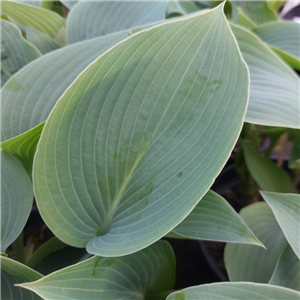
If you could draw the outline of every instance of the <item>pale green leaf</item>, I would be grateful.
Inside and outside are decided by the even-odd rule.
[[[300,71],[300,40],[299,36],[300,32],[300,24],[295,22],[289,21],[281,21],[279,22],[271,22],[267,24],[262,25],[254,29],[254,31],[258,36],[268,44],[274,48],[278,54],[282,56],[283,59],[290,63],[292,62],[292,67]],[[293,63],[291,58],[294,58]],[[289,60],[289,55],[291,57]]]
[[[248,72],[222,10],[222,5],[206,13],[161,25],[133,35],[113,48],[91,64],[73,83],[62,96],[49,117],[43,130],[36,154],[34,166],[34,185],[37,202],[43,218],[56,236],[68,244],[79,247],[87,247],[88,252],[104,256],[120,256],[134,252],[151,244],[169,232],[185,218],[207,191],[225,164],[235,144],[241,128],[247,103],[249,79]]]
[[[253,178],[255,180],[262,190],[284,193],[295,193],[296,191],[290,180],[289,176],[285,171],[270,160],[268,158],[264,157],[246,141],[242,141],[242,146],[243,152],[248,170]]]
[[[166,11],[166,16],[169,17],[175,16],[178,15],[184,15],[198,11],[199,9],[193,2],[189,1],[170,0],[167,2]]]
[[[38,49],[42,54],[46,54],[47,53],[57,49],[61,46],[57,43],[47,35],[31,27],[26,27],[26,39]]]
[[[28,5],[34,6],[36,7],[40,7],[42,2],[42,0],[9,0],[12,1],[25,4]]]
[[[142,2],[134,1],[82,1],[77,4],[71,11],[68,17],[67,24],[67,43],[69,44],[78,42],[89,39],[140,26],[164,20],[165,19],[166,1],[146,1]]]
[[[243,12],[241,8],[238,8],[238,23],[242,26],[246,28],[251,30],[256,27],[255,24],[253,24],[251,20],[247,18],[247,17]]]
[[[105,258],[96,256],[74,265],[50,274],[35,282],[22,284],[21,286],[35,292],[45,300],[62,299],[90,299],[105,299],[109,300],[120,299],[135,299],[139,300],[161,291],[171,289],[175,280],[175,258],[171,246],[165,241],[160,241],[147,248],[134,254],[118,258]]]
[[[236,38],[243,56],[249,68],[250,74],[250,96],[249,103],[245,119],[246,122],[257,124],[281,127],[300,128],[299,115],[299,91],[300,81],[296,74],[267,46],[252,33],[245,29],[232,24],[231,27]]]
[[[1,227],[1,252],[5,252],[8,246],[14,242],[23,229],[30,213],[33,201],[33,197],[32,184],[30,178],[21,164],[15,157],[1,150]]]
[[[282,253],[278,261],[273,274],[271,278],[269,284],[276,285],[285,287],[300,291],[300,263],[299,259],[295,254],[289,244],[287,244]]]
[[[45,34],[54,39],[65,25],[65,20],[60,16],[52,11],[28,5],[21,3],[10,1],[1,1],[1,7],[2,13],[6,15],[12,19],[16,22],[21,26],[26,27],[32,27],[40,31]]]
[[[261,191],[260,193],[271,208],[279,225],[281,228],[293,250],[300,260],[300,194],[284,194]]]
[[[235,1],[231,1],[232,5],[232,19],[236,22],[238,22],[238,7],[242,10],[244,14],[251,22],[257,26],[258,25],[268,22],[273,21],[277,21],[278,18],[276,14],[268,5],[267,1],[239,1],[233,0]]]
[[[176,227],[172,230],[171,234],[175,233],[179,239],[183,237],[189,238],[205,240],[251,244],[261,245],[244,221],[233,209],[224,198],[213,192],[209,191],[201,200],[189,215]],[[176,237],[173,235],[167,235],[167,237]]]
[[[56,102],[66,89],[73,81],[90,63],[107,50],[117,43],[131,35],[132,30],[114,34],[69,46],[44,56],[24,68],[18,73],[10,79],[0,92],[1,97],[1,114],[2,122],[1,130],[2,148],[16,156],[22,160],[29,174],[31,174],[32,162],[38,140],[42,129],[45,121]]]
[[[187,288],[181,291],[174,292],[168,296],[166,300],[235,300],[298,300],[300,296],[298,292],[286,288],[264,284],[250,283],[240,282],[242,283],[230,282],[224,283],[218,283],[206,284]]]
[[[7,21],[0,19],[1,29],[1,85],[4,85],[7,80],[15,73],[19,71],[24,66],[41,56],[41,53],[31,44],[25,40],[22,36],[21,30],[13,24]]]
[[[12,259],[1,256],[0,260],[1,262],[1,300],[17,300],[21,299],[28,300],[38,300],[42,298],[31,292],[23,289],[19,287],[13,286],[16,284],[38,280],[38,279],[43,278],[41,274]]]
[[[270,8],[274,10],[276,12],[281,8],[286,1],[287,0],[268,0],[268,4]]]
[[[259,202],[250,205],[241,210],[240,214],[254,234],[266,247],[266,250],[252,245],[230,244],[226,244],[224,256],[225,265],[230,281],[247,281],[265,283],[269,282],[276,265],[278,259],[287,242],[271,210],[267,204],[263,202]]]

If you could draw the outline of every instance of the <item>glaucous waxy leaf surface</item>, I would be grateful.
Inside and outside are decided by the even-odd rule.
[[[235,1],[231,1],[232,5],[232,19],[236,22],[238,22],[239,17],[238,19],[239,10],[241,10],[246,17],[253,23],[256,25],[259,25],[268,22],[273,21],[277,21],[278,18],[276,14],[269,6],[267,1],[262,1],[264,0],[258,1],[239,1],[233,0]]]
[[[231,24],[231,28],[238,42],[241,51],[250,71],[250,96],[245,121],[250,123],[281,127],[300,128],[299,115],[299,88],[300,82],[298,77],[273,51],[251,32],[241,27]]]
[[[254,32],[264,41],[268,44],[288,63],[295,69],[300,70],[300,61],[299,40],[300,24],[295,22],[289,21],[279,21],[277,22],[271,22],[262,25],[254,29]]]
[[[168,296],[166,300],[218,300],[216,299],[237,300],[279,300],[287,299],[292,300],[298,300],[300,296],[298,292],[293,290],[281,287],[271,285],[267,284],[263,284],[240,282],[227,282],[225,283],[218,283],[206,284],[187,288],[181,291],[174,292]]]
[[[242,146],[243,152],[246,164],[249,171],[254,180],[255,180],[262,190],[283,193],[297,193],[287,173],[283,169],[279,167],[269,159],[263,156],[246,141],[242,141]]]
[[[19,28],[13,24],[7,21],[0,19],[1,33],[1,85],[4,85],[7,80],[15,73],[23,67],[32,61],[42,56],[38,49],[24,39],[21,32]]]
[[[65,25],[65,20],[60,16],[52,11],[41,8],[12,1],[1,1],[1,8],[2,14],[4,14],[16,22],[21,26],[25,28],[30,27],[34,28],[54,39],[58,36],[62,29]]]
[[[22,155],[27,163],[29,150],[24,148],[24,141],[36,137],[36,133],[44,127],[41,123],[45,121],[53,107],[59,98],[67,88],[82,71],[94,60],[104,52],[125,38],[129,36],[127,31],[99,38],[69,46],[43,56],[24,68],[9,80],[0,92],[1,96],[1,120],[2,118],[1,134],[2,144],[6,151],[10,151],[15,155],[22,144],[23,148]]]
[[[182,238],[189,238],[205,240],[211,240],[225,242],[229,242],[251,244],[262,245],[256,238],[244,221],[234,210],[223,197],[212,191],[209,191],[196,206],[186,219],[185,219],[176,227],[172,231],[167,237]]]
[[[271,208],[279,225],[281,228],[293,250],[300,260],[300,194],[290,194],[276,193],[261,191],[260,193]]]
[[[259,202],[250,205],[241,210],[240,214],[257,238],[265,245],[266,249],[251,245],[231,244],[226,244],[224,256],[225,265],[230,281],[248,281],[264,283],[268,283],[276,266],[277,261],[287,242],[269,206],[263,202]]]
[[[1,299],[6,300],[28,299],[35,300],[43,299],[34,293],[29,291],[13,285],[37,280],[43,277],[41,274],[16,261],[12,260],[12,259],[1,256],[0,260],[1,262]]]
[[[89,39],[140,26],[164,20],[166,11],[166,1],[145,1],[141,2],[137,1],[81,1],[71,11],[67,20],[67,43],[69,44],[78,42]]]
[[[207,191],[226,162],[240,132],[247,104],[249,79],[248,72],[224,15],[221,6],[206,13],[161,25],[133,35],[107,52],[94,62],[76,79],[59,100],[50,115],[43,130],[36,154],[34,166],[34,185],[37,202],[43,218],[58,238],[71,245],[79,247],[87,247],[88,252],[103,256],[121,256],[137,251],[149,245],[168,233],[186,217]]]
[[[1,252],[5,252],[8,246],[12,244],[22,231],[29,216],[33,201],[33,195],[32,184],[30,179],[24,168],[18,160],[10,154],[2,150],[0,151],[1,159]]]
[[[295,254],[289,244],[287,244],[282,253],[278,261],[273,274],[271,278],[269,283],[273,285],[277,285],[286,287],[291,289],[300,291],[300,263],[299,259]]]
[[[160,241],[143,250],[133,254],[119,258],[105,258],[95,256],[77,264],[60,270],[42,278],[42,279],[35,282],[27,283],[21,286],[36,293],[46,300],[61,299],[107,299],[111,300],[118,299],[134,299],[138,300],[148,298],[154,293],[169,290],[173,287],[175,279],[175,259],[173,251],[168,242],[164,241]],[[155,297],[159,300],[164,298]]]

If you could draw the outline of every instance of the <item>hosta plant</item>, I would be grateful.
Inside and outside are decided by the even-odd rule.
[[[299,78],[295,70],[300,70],[299,55],[299,24],[279,19],[277,11],[284,2],[275,5],[273,1],[79,1],[3,1],[1,6],[1,299],[222,299],[299,299],[300,262],[299,241],[300,200],[297,190],[300,166]],[[226,242],[224,260],[230,282],[206,284],[174,291],[176,258],[168,239],[199,240]],[[221,195],[209,190],[230,156],[235,158],[237,172],[245,182],[240,215]],[[24,239],[28,217],[37,210],[53,236],[41,245]],[[290,149],[287,164],[285,154]]]

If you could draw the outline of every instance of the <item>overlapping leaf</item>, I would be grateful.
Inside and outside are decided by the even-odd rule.
[[[134,252],[149,245],[169,232],[185,218],[207,191],[227,160],[240,132],[247,103],[248,91],[248,73],[220,6],[210,12],[161,25],[134,35],[107,52],[94,62],[77,78],[60,99],[48,119],[43,131],[35,158],[34,173],[34,183],[37,202],[44,220],[60,239],[73,246],[82,247],[87,246],[88,252],[105,256],[119,256]]]
[[[43,278],[41,274],[31,269],[20,263],[8,258],[1,256],[0,260],[1,262],[1,299],[5,300],[28,299],[36,300],[43,299],[38,296],[32,292],[23,289],[19,287],[13,286],[16,284],[38,280],[38,279]]]
[[[209,191],[201,200],[189,215],[176,227],[172,231],[168,236],[170,237],[185,238],[191,238],[198,239],[240,243],[261,245],[244,221],[233,209],[224,198],[213,192]]]
[[[24,4],[11,1],[1,1],[1,7],[2,13],[6,15],[23,27],[31,27],[36,29],[49,36],[50,38],[55,39],[65,25],[65,20],[60,16],[52,11]]]
[[[271,278],[269,284],[276,285],[285,287],[300,291],[300,263],[299,259],[295,254],[289,244],[287,244],[282,253],[278,261],[273,274]]]
[[[15,157],[1,150],[1,224],[1,252],[5,252],[8,246],[14,242],[23,229],[30,213],[33,201],[33,197],[32,184],[30,178],[21,164]]]
[[[277,300],[287,299],[292,300],[298,300],[300,296],[299,293],[290,289],[264,284],[246,283],[242,282],[240,283],[230,282],[225,283],[218,283],[208,284],[187,288],[181,291],[175,292],[168,296],[166,300],[214,300],[218,299],[239,300],[249,299],[262,300],[268,299]]]
[[[287,194],[267,192],[263,191],[261,194],[272,210],[278,223],[286,237],[293,250],[300,260],[300,194]]]
[[[264,283],[268,283],[274,271],[277,261],[287,242],[271,210],[267,204],[262,202],[252,204],[241,210],[240,214],[258,239],[266,246],[266,250],[252,245],[230,244],[226,244],[224,258],[226,268],[230,281],[247,281]]]
[[[0,23],[1,25],[1,85],[3,86],[8,79],[15,73],[27,64],[41,56],[41,53],[31,44],[24,39],[20,30],[13,24],[7,21],[1,19]]]
[[[238,22],[238,9],[242,10],[243,14],[253,23],[256,25],[259,25],[268,22],[273,21],[277,21],[278,18],[276,14],[269,6],[267,2],[267,1],[260,0],[262,1],[239,1],[233,0],[235,1],[231,1],[233,7],[232,10],[232,19],[237,22]]]
[[[167,17],[171,17],[180,15],[184,15],[198,11],[199,9],[193,2],[189,1],[185,1],[171,0],[172,1],[168,1],[166,8],[166,15]]]
[[[96,256],[74,265],[58,271],[42,278],[35,282],[23,284],[21,286],[33,291],[46,300],[59,299],[108,299],[112,300],[117,299],[145,299],[146,295],[150,298],[153,293],[171,289],[175,280],[175,258],[171,246],[165,241],[160,241],[137,253],[119,258],[105,258]],[[164,298],[154,297],[159,300]]]
[[[238,26],[232,24],[231,27],[237,40],[244,59],[249,67],[250,75],[250,98],[245,121],[250,123],[273,126],[282,127],[299,128],[300,124],[299,119],[299,89],[300,81],[296,74],[271,50],[254,35],[249,31]]]
[[[242,146],[244,156],[247,167],[252,177],[263,190],[282,193],[295,193],[296,191],[287,173],[283,169],[279,167],[269,159],[264,157],[246,141],[243,141]]]
[[[46,120],[50,112],[58,99],[73,81],[80,73],[87,66],[100,55],[108,49],[129,35],[127,31],[99,38],[86,42],[73,45],[46,55],[27,66],[7,82],[1,91],[1,116],[2,120],[1,133],[1,137],[2,141],[1,148],[15,155],[23,161],[28,171],[30,172],[33,157],[38,140],[43,126],[42,122]]]
[[[135,1],[81,1],[71,11],[68,17],[67,24],[67,40],[68,44],[74,43],[93,38],[136,27],[164,20],[165,19],[166,1],[145,1],[141,2]]]
[[[260,26],[254,29],[254,32],[258,35],[268,44],[288,63],[295,69],[300,70],[300,61],[299,40],[300,24],[295,22],[289,21],[281,21],[279,22],[271,22]]]

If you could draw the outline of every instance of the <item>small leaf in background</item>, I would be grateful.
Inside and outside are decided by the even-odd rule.
[[[298,130],[291,130],[289,133],[289,140],[293,141],[292,142],[292,147],[289,160],[288,165],[290,169],[299,170],[300,170],[300,131]]]
[[[237,214],[224,198],[213,192],[209,191],[201,200],[189,215],[176,227],[172,231],[170,237],[172,237],[172,233],[178,234],[177,238],[183,238],[183,237],[196,239],[238,243],[262,245],[257,239],[246,224],[239,214]]]
[[[59,1],[70,10],[74,8],[74,6],[80,2],[80,0],[73,0],[75,1],[70,0],[72,1],[64,0]]]
[[[32,6],[21,3],[10,1],[1,1],[1,7],[2,13],[6,15],[13,20],[23,27],[31,27],[36,29],[49,36],[50,38],[55,39],[63,27],[65,27],[65,21],[62,17],[55,13],[51,11],[37,7]]]
[[[59,98],[76,77],[94,60],[100,55],[118,42],[128,37],[129,33],[125,31],[78,44],[69,46],[43,56],[24,68],[9,80],[0,92],[1,98],[1,141],[2,139],[1,148],[21,159],[29,173],[31,172],[33,158],[42,128],[46,119]]]
[[[299,40],[300,24],[295,22],[289,21],[279,21],[277,22],[271,22],[267,24],[264,24],[254,29],[254,32],[264,41],[271,46],[274,51],[281,56],[283,60],[290,64],[295,70],[300,70],[300,61]]]
[[[173,287],[175,279],[175,259],[173,251],[168,242],[164,241],[160,241],[143,250],[130,255],[119,258],[105,258],[96,256],[74,265],[50,274],[35,282],[21,284],[21,286],[36,293],[46,300],[61,299],[108,299],[112,300],[117,299],[142,299],[149,298],[153,295],[162,291],[169,290]],[[154,297],[154,299],[160,300],[165,298]]]
[[[164,20],[165,19],[166,1],[145,1],[141,2],[133,1],[81,1],[70,11],[67,22],[67,44],[76,43],[85,40],[136,27]]]
[[[283,193],[297,193],[288,175],[285,171],[270,160],[260,155],[260,153],[255,149],[247,142],[243,140],[242,147],[246,163],[249,171],[254,180],[255,180],[262,190]]]
[[[13,156],[1,150],[1,227],[1,252],[5,252],[8,246],[10,246],[20,234],[24,227],[30,213],[33,201],[33,193],[31,180],[20,162]]]
[[[250,30],[251,30],[256,27],[255,24],[254,25],[250,19],[248,19],[248,18],[243,12],[241,8],[237,8],[238,12],[238,24]]]
[[[183,290],[175,292],[169,295],[166,300],[214,300],[218,299],[235,300],[264,300],[268,299],[277,300],[298,300],[300,296],[298,292],[288,289],[281,287],[264,284],[246,283],[227,282],[225,283],[218,283],[206,284],[187,288]]]
[[[243,56],[249,68],[250,74],[250,96],[245,121],[250,123],[280,127],[299,128],[299,90],[300,82],[298,77],[292,70],[257,37],[251,32],[239,26],[231,24],[231,27],[236,38]]]
[[[251,22],[257,26],[258,25],[268,22],[273,21],[277,21],[278,18],[275,12],[268,6],[268,2],[266,1],[237,1],[233,0],[235,1],[231,1],[232,5],[232,19],[236,22],[238,22],[238,8],[240,8],[243,12],[243,13]]]
[[[34,293],[30,291],[22,289],[22,288],[14,286],[15,284],[19,284],[21,283],[34,281],[43,278],[41,274],[18,262],[6,257],[1,256],[0,260],[1,262],[1,300],[12,300],[25,299],[38,300],[42,299]]]
[[[38,49],[43,54],[56,50],[57,49],[61,46],[57,43],[47,35],[31,27],[26,27],[26,39]]]
[[[276,12],[281,8],[286,1],[287,0],[268,0],[268,4],[270,8],[274,10]]]
[[[17,72],[23,67],[32,61],[42,56],[38,49],[28,42],[23,38],[20,29],[13,24],[7,21],[0,19],[1,29],[1,85],[3,86],[6,82],[13,74]]]
[[[286,194],[276,193],[261,191],[260,193],[271,208],[279,225],[281,228],[293,250],[300,260],[300,194]]]
[[[299,259],[295,254],[289,244],[287,244],[282,253],[278,261],[273,274],[270,280],[269,284],[281,286],[300,291],[300,263]]]
[[[172,0],[167,2],[166,10],[166,14],[167,18],[170,18],[176,16],[184,15],[198,11],[199,9],[193,2],[189,1],[184,1]]]
[[[222,5],[206,13],[187,17],[183,20],[170,22],[133,35],[102,55],[80,74],[59,100],[47,121],[42,133],[34,163],[34,184],[37,203],[43,219],[59,239],[73,246],[86,247],[89,253],[105,256],[120,256],[135,252],[151,244],[167,234],[186,217],[205,194],[225,164],[235,144],[242,126],[248,98],[248,72],[224,15]]]
[[[263,202],[259,202],[250,205],[242,209],[240,213],[241,216],[258,239],[265,245],[266,249],[264,249],[252,245],[232,244],[226,244],[224,256],[225,265],[230,281],[248,281],[264,283],[269,282],[279,257],[287,242],[269,206]]]

